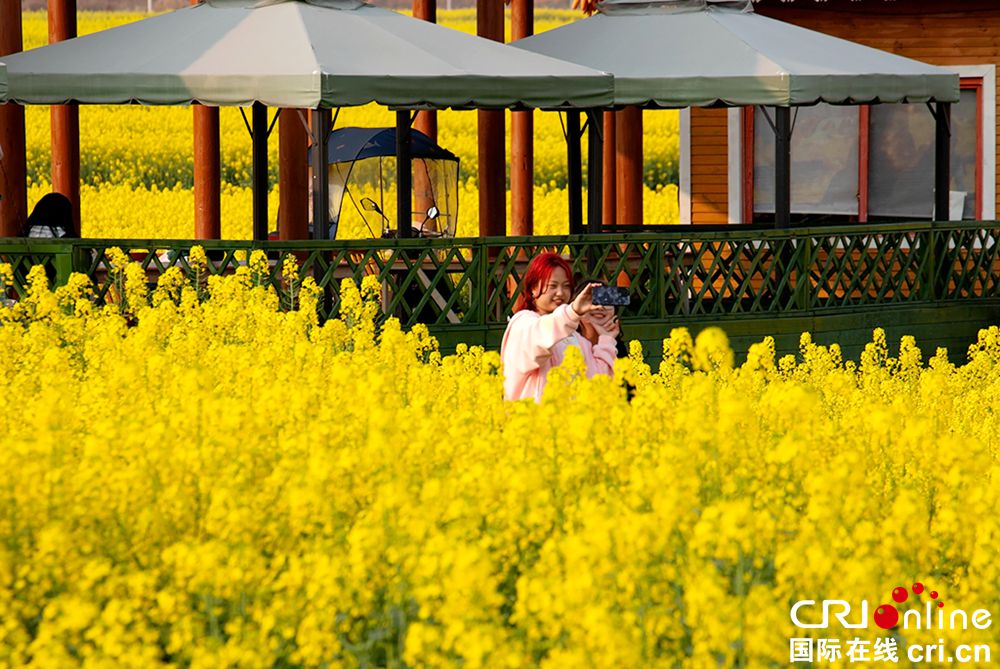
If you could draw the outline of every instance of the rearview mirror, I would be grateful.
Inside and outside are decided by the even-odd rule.
[[[439,215],[439,209],[435,206],[431,206],[427,211],[427,217],[430,221],[436,219]]]
[[[382,213],[378,205],[375,201],[368,197],[365,197],[361,199],[362,208],[369,211],[374,211],[380,213]]]

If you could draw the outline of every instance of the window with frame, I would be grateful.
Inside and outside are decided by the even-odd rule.
[[[819,105],[794,109],[791,156],[791,210],[795,223],[858,222],[881,220],[930,220],[934,213],[934,185],[935,121],[926,103],[849,106]],[[983,78],[962,77],[960,102],[951,105],[951,219],[982,220],[983,207]],[[772,221],[774,214],[774,154],[773,109],[756,107],[743,109],[743,138],[744,156],[743,221]]]

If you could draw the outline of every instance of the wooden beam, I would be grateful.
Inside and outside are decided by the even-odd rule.
[[[192,104],[194,153],[193,172],[195,215],[195,239],[221,239],[221,212],[220,189],[221,176],[220,143],[219,137],[220,131],[219,108]]]
[[[439,206],[434,197],[434,191],[429,174],[422,160],[418,160],[413,163],[412,177],[413,181],[413,209],[424,216],[432,206]],[[428,136],[432,141],[436,142],[438,137],[438,119],[436,110],[422,110],[417,115],[411,126],[416,130]],[[433,23],[437,23],[437,0],[413,0],[413,17]],[[438,221],[426,220],[426,226],[429,231],[437,231]]]
[[[618,223],[624,225],[643,225],[643,129],[641,108],[630,106],[619,111],[616,125],[617,201]]]
[[[417,116],[413,123],[413,127],[426,135],[436,142],[438,133],[437,114],[435,110],[423,110]],[[413,8],[412,13],[413,17],[433,23],[437,23],[437,0],[413,0]]]
[[[0,158],[0,198],[0,237],[13,237],[19,234],[27,217],[26,161],[24,108],[17,104],[9,103],[0,106],[0,151],[4,154]],[[23,50],[22,35],[21,0],[0,0],[0,57]]]
[[[617,186],[616,127],[617,113],[613,111],[604,111],[603,116],[603,163],[602,167],[603,181],[602,222],[604,226],[613,226],[617,224]]]
[[[525,236],[533,234],[533,112],[529,110],[511,112],[511,150],[510,173],[511,203],[511,231],[514,236]],[[534,0],[511,0],[511,40],[518,40],[534,34]]]
[[[80,210],[80,160],[79,137],[79,111],[77,103],[62,105],[51,105],[50,111],[51,153],[51,174],[52,190],[66,196],[71,204],[73,216],[73,230],[78,237],[81,229]],[[75,0],[48,0],[48,34],[50,44],[73,38],[77,36],[76,5]]]
[[[303,240],[309,238],[308,225],[309,170],[308,159],[308,150],[309,136],[306,130],[303,119],[306,110],[294,109],[283,109],[279,121],[279,187],[278,232],[280,240]]]
[[[481,236],[503,236],[506,232],[506,199],[505,120],[503,111],[478,110],[479,202],[480,230]],[[477,0],[477,35],[500,42],[504,42],[504,5],[497,0]]]
[[[437,0],[413,0],[413,9],[412,13],[413,17],[435,23],[437,22]]]
[[[221,239],[221,200],[220,191],[221,177],[219,108],[194,104],[192,108],[193,120],[194,163],[193,168],[195,223],[195,239]],[[191,0],[191,4],[198,4],[199,0]]]

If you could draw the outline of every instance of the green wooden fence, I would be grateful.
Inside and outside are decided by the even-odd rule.
[[[930,222],[782,229],[753,226],[718,228],[682,227],[654,233],[549,237],[275,242],[162,240],[0,240],[0,262],[11,262],[15,272],[14,298],[23,290],[25,275],[33,264],[43,264],[55,282],[64,282],[72,271],[90,276],[98,299],[105,299],[110,286],[108,250],[117,246],[146,268],[151,283],[167,266],[187,268],[190,248],[197,243],[208,252],[210,274],[233,273],[254,248],[265,251],[270,261],[270,281],[280,289],[283,259],[291,253],[298,259],[301,276],[312,276],[325,294],[320,306],[322,319],[337,316],[340,280],[375,275],[382,286],[384,311],[408,325],[425,322],[448,349],[460,341],[496,346],[517,297],[521,279],[531,258],[544,250],[567,254],[577,275],[629,286],[633,302],[622,313],[626,330],[653,344],[673,325],[721,325],[732,332],[756,338],[770,326],[777,335],[784,324],[796,328],[831,317],[842,331],[847,316],[862,324],[881,314],[886,326],[918,313],[959,308],[970,327],[990,324],[1000,303],[1000,222]]]

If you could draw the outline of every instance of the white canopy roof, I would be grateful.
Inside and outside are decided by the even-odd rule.
[[[511,43],[520,48],[614,74],[615,104],[675,108],[692,106],[809,105],[819,102],[850,104],[881,102],[959,101],[959,74],[756,14],[748,0],[608,0],[598,3],[598,15]]]
[[[268,106],[312,108],[360,105],[372,102],[398,107],[591,107],[611,104],[612,78],[607,74],[470,35],[353,0],[209,0],[205,3],[0,59],[0,102],[31,104],[86,103],[113,104],[134,102],[159,105],[249,105],[256,101]]]

